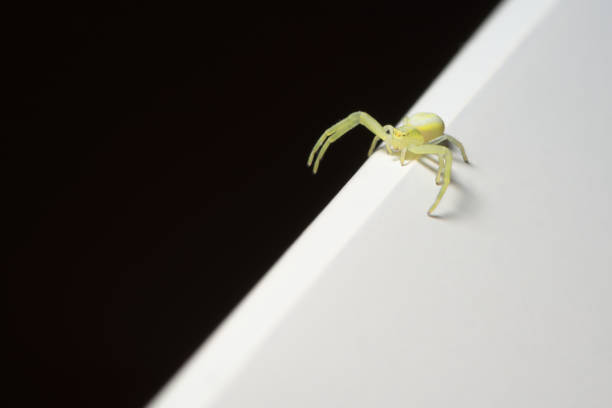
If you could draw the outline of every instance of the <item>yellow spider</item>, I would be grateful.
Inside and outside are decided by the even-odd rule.
[[[452,155],[448,147],[437,145],[447,140],[460,149],[464,162],[469,163],[463,146],[460,142],[451,136],[444,133],[444,123],[438,115],[431,113],[416,113],[408,117],[403,125],[397,128],[391,125],[382,126],[371,116],[364,112],[355,112],[326,130],[316,143],[308,159],[308,166],[312,165],[315,155],[319,152],[313,167],[313,174],[317,172],[320,161],[330,145],[350,130],[360,124],[365,126],[375,135],[368,152],[368,157],[372,154],[379,138],[385,142],[387,153],[392,154],[399,151],[401,166],[407,160],[420,158],[424,155],[432,154],[438,156],[438,170],[435,183],[442,186],[435,201],[428,211],[429,216],[438,205],[450,182]],[[442,171],[445,175],[442,181]]]

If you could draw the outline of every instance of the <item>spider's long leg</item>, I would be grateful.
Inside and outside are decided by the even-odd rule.
[[[456,139],[453,137],[447,134],[443,134],[443,135],[432,140],[427,143],[432,144],[438,144],[443,142],[447,140],[454,145],[459,149],[462,155],[464,162],[469,163],[465,150],[461,142],[460,142]]]
[[[327,149],[329,148],[330,144],[334,142],[344,135],[343,134],[347,132],[345,131],[341,133],[339,132],[331,136],[326,140],[317,157],[313,167],[313,173],[317,174],[315,173],[319,170],[318,169],[320,162],[324,155]]]
[[[367,113],[358,111],[351,114],[346,118],[340,121],[325,131],[321,137],[319,138],[310,154],[308,161],[308,166],[312,165],[315,155],[318,153],[312,172],[316,173],[318,169],[319,163],[330,144],[337,140],[350,130],[360,124],[363,125],[375,134],[375,136],[384,140],[385,134],[382,125]]]
[[[443,170],[445,167],[445,161],[443,156],[439,156],[438,165],[438,170],[436,178],[436,183],[437,185],[441,185],[442,183],[442,176]]]
[[[433,154],[438,155],[440,162],[444,161],[444,177],[441,189],[440,190],[436,199],[428,211],[428,216],[432,213],[438,205],[447,189],[450,182],[452,163],[452,155],[449,149],[443,146],[428,144],[416,146],[408,148],[408,151],[418,154]]]
[[[374,151],[378,140],[380,139],[384,142],[384,138],[380,138],[379,136],[375,135],[372,141],[370,148],[368,152],[368,157],[370,157],[373,153]],[[389,144],[386,144],[385,147],[388,153],[392,155],[392,151]]]
[[[378,139],[379,139],[378,136],[374,136],[374,137],[371,144],[370,148],[368,152],[368,157],[370,157],[373,153],[377,143]]]

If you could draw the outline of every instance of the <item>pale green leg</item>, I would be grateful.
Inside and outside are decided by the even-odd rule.
[[[308,166],[312,165],[315,156],[318,151],[318,155],[314,163],[313,173],[316,173],[318,169],[320,161],[330,144],[337,140],[350,130],[360,124],[363,125],[375,134],[375,136],[384,140],[385,134],[383,128],[375,119],[365,112],[354,112],[325,131],[316,143],[310,154],[308,161]],[[373,143],[370,150],[374,150],[372,146],[376,144]]]
[[[405,161],[406,155],[408,148],[404,148],[401,150],[400,157],[400,162],[403,167]]]
[[[447,140],[454,145],[459,149],[462,155],[463,160],[467,163],[469,163],[465,150],[461,142],[449,135],[443,133],[443,135],[430,141],[429,144],[436,144],[441,143]],[[440,164],[436,179],[436,184],[441,185],[442,166],[442,162]]]
[[[334,130],[329,137],[327,137],[322,147],[318,153],[313,169],[313,173],[317,173],[320,162],[331,143],[333,143],[358,124],[348,123],[342,121],[332,127],[334,127],[337,125],[341,125],[334,129]],[[310,166],[312,162],[312,158],[314,157],[314,153],[311,153],[311,157],[309,158],[308,165]],[[315,146],[314,152],[317,147]]]
[[[311,166],[313,161],[314,157],[323,144],[329,137],[340,131],[342,135],[342,133],[346,133],[354,127],[358,125],[358,122],[353,124],[353,121],[349,121],[350,116],[335,124],[326,130],[323,134],[317,141],[314,147],[309,156],[308,161],[308,166]]]
[[[416,146],[408,148],[408,150],[413,153],[420,154],[435,154],[439,156],[441,162],[443,156],[444,166],[444,177],[441,189],[440,190],[436,199],[428,211],[428,215],[431,215],[438,205],[447,189],[450,182],[452,163],[452,155],[449,149],[443,146],[428,144]]]
[[[379,136],[374,136],[370,148],[368,152],[368,157],[370,157],[373,153],[376,146],[377,141],[379,138]],[[391,151],[389,147],[387,145],[386,147],[388,152],[391,153]]]
[[[436,183],[437,185],[441,185],[442,183],[442,174],[444,167],[444,160],[443,156],[439,156],[438,159],[438,171],[436,177]]]
[[[446,134],[443,134],[443,135],[428,142],[430,144],[438,144],[447,140],[454,145],[459,149],[462,155],[464,162],[469,163],[465,150],[461,142],[458,141],[458,140],[451,136]]]
[[[371,144],[370,148],[368,152],[368,157],[369,157],[373,154],[376,144],[377,140],[381,137],[378,136],[375,136]],[[384,145],[386,149],[389,154],[392,154],[392,151],[388,143]],[[384,138],[382,138],[380,139],[384,141]]]

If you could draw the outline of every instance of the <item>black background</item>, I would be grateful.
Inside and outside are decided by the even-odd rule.
[[[322,209],[364,161],[372,135],[358,128],[329,150],[316,177],[306,168],[307,155],[322,131],[354,110],[366,110],[384,124],[397,122],[498,2],[476,0],[450,3],[407,1],[395,6],[373,1],[368,7],[335,8],[293,3],[278,7],[229,3],[224,7],[135,4],[119,7],[50,6],[26,11],[10,33],[4,59],[9,71],[9,125],[3,135],[2,168],[9,264],[4,273],[5,331],[11,341],[6,369],[12,380],[9,390],[21,399],[18,405],[63,406],[138,407],[146,403]]]

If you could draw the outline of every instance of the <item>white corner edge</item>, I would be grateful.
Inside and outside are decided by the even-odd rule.
[[[175,408],[208,407],[214,403],[266,338],[323,272],[327,266],[385,198],[406,174],[406,169],[389,160],[380,150],[368,160],[239,304],[204,344],[200,346],[174,376],[148,404],[148,408]],[[436,112],[448,123],[452,121],[559,0],[508,0],[502,2],[485,21],[410,110],[410,112],[427,111]]]

